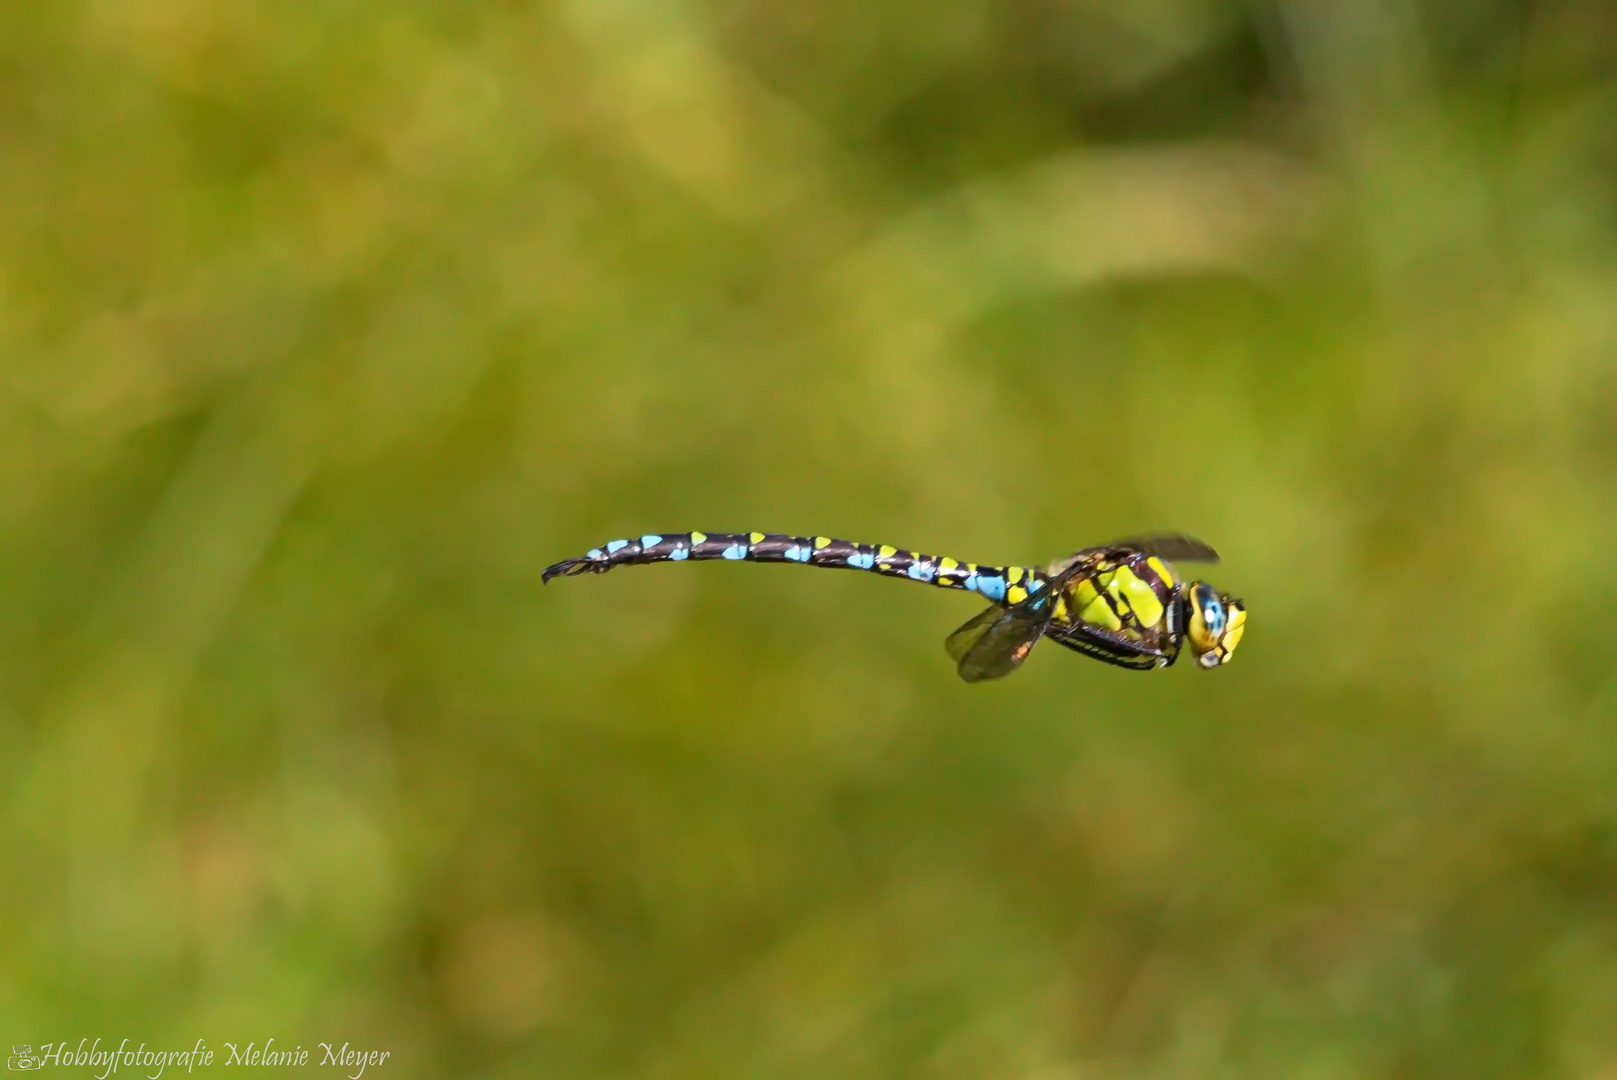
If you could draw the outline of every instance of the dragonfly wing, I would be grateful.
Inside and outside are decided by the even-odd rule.
[[[1164,534],[1120,540],[1105,546],[1109,548],[1132,548],[1169,561],[1174,561],[1211,564],[1220,562],[1220,557],[1211,546],[1195,538],[1182,534]]]
[[[956,662],[962,680],[973,682],[1002,677],[1018,668],[1050,624],[1053,610],[1052,598],[1058,596],[1078,568],[1073,567],[1059,575],[1021,602],[1010,607],[992,606],[970,619],[946,639],[945,649]]]
[[[1002,677],[1018,668],[1049,625],[1050,617],[1047,611],[1031,612],[1022,610],[1020,605],[1016,608],[990,607],[967,622],[946,639],[945,649],[956,660],[960,677],[969,683]]]

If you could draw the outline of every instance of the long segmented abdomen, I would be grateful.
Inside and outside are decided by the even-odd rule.
[[[1015,604],[1043,586],[1048,577],[1043,571],[1024,567],[988,567],[899,549],[890,545],[868,545],[827,537],[808,537],[755,532],[743,534],[693,532],[674,534],[648,534],[635,539],[614,540],[577,558],[564,560],[547,568],[542,576],[546,584],[553,577],[605,572],[617,566],[672,561],[725,559],[734,561],[791,562],[814,566],[864,570],[947,588],[975,592],[996,603]]]

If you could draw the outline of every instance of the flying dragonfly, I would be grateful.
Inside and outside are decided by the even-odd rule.
[[[743,534],[690,532],[614,540],[577,558],[565,559],[542,571],[545,584],[555,577],[607,572],[617,566],[696,560],[791,562],[813,566],[862,570],[974,593],[990,601],[990,606],[947,637],[945,647],[966,682],[1000,678],[1018,668],[1040,639],[1047,638],[1097,660],[1136,671],[1171,666],[1187,642],[1199,668],[1211,669],[1228,662],[1244,634],[1246,610],[1242,601],[1199,580],[1185,581],[1173,567],[1174,562],[1217,563],[1220,557],[1207,543],[1179,534],[1139,537],[1080,550],[1046,568],[985,566],[903,550],[890,545],[866,545],[838,539],[755,532]]]

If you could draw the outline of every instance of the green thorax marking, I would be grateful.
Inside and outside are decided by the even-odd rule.
[[[1071,625],[1074,621],[1154,647],[1164,647],[1180,628],[1171,625],[1179,584],[1172,570],[1159,560],[1136,552],[1122,557],[1086,556],[1090,564],[1068,581],[1055,614],[1057,625]]]

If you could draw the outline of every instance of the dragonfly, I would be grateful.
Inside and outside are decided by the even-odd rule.
[[[1185,580],[1173,563],[1218,563],[1219,556],[1208,544],[1184,534],[1147,535],[1080,550],[1046,568],[983,565],[909,551],[890,545],[869,545],[827,537],[776,533],[651,533],[632,539],[619,539],[544,569],[542,579],[606,572],[625,565],[710,560],[777,562],[865,571],[977,594],[991,604],[948,636],[944,644],[962,679],[971,683],[1003,677],[1019,668],[1037,643],[1045,638],[1097,660],[1126,669],[1145,670],[1171,666],[1187,643],[1198,668],[1213,669],[1229,661],[1244,635],[1246,608],[1241,600],[1200,580]]]

